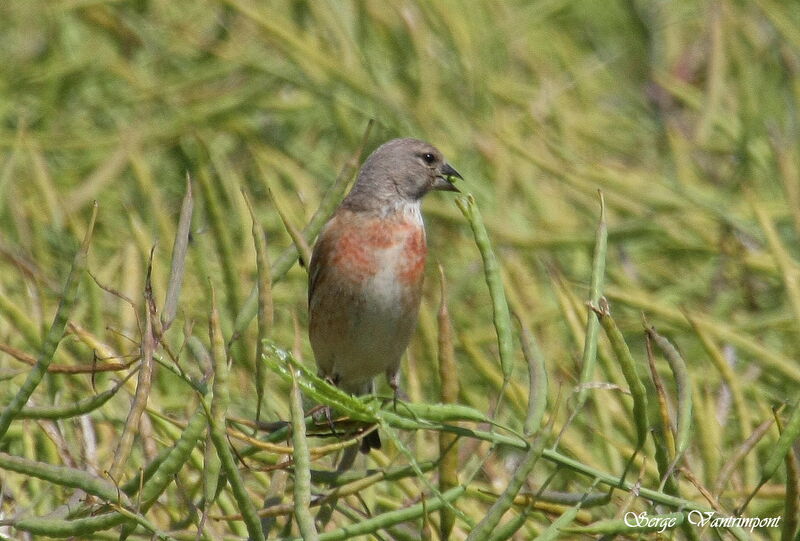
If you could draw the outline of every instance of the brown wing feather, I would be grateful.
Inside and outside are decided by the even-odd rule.
[[[330,266],[325,264],[329,258],[332,245],[333,244],[331,222],[329,222],[320,234],[312,252],[312,256],[309,266],[309,275],[308,302],[309,306],[316,290],[317,285],[321,282],[325,269]]]

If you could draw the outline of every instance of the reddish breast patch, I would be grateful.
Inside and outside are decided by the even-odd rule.
[[[405,285],[415,285],[421,278],[424,271],[426,248],[424,229],[420,224],[409,220],[404,216],[388,218],[358,218],[346,215],[335,226],[336,232],[331,249],[331,264],[342,269],[346,275],[356,282],[369,278],[388,267],[393,269],[397,274],[399,281]]]
[[[405,285],[410,286],[415,286],[421,281],[423,276],[427,251],[425,235],[423,227],[415,227],[413,231],[410,231],[405,241],[404,250],[404,259],[400,267],[399,277],[401,282]]]
[[[354,281],[359,281],[374,275],[377,271],[378,267],[374,252],[365,242],[363,231],[356,227],[344,228],[337,240],[333,251],[332,264],[343,269],[346,276],[350,276]]]

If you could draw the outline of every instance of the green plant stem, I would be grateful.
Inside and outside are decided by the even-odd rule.
[[[64,333],[68,322],[68,318],[78,297],[78,287],[87,264],[88,252],[98,211],[98,204],[94,203],[89,224],[80,248],[76,254],[63,291],[62,297],[52,323],[45,337],[36,363],[29,373],[24,383],[8,405],[0,412],[0,441],[3,439],[12,421],[25,405],[45,375]]]

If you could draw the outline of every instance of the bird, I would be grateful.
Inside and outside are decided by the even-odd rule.
[[[460,192],[451,179],[464,179],[444,158],[440,150],[425,141],[412,138],[398,138],[382,144],[366,159],[351,190],[322,229],[314,246],[308,270],[309,339],[320,376],[353,396],[373,393],[374,378],[384,373],[396,399],[398,391],[398,374],[402,357],[415,330],[421,299],[427,250],[426,234],[421,211],[421,199],[431,191]],[[365,434],[360,447],[363,453],[382,446],[377,431]],[[349,468],[356,456],[355,447],[349,447],[340,463],[339,471]]]

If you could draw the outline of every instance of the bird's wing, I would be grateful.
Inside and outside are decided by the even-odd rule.
[[[335,228],[331,226],[335,219],[334,217],[323,229],[318,238],[313,250],[309,267],[309,273],[308,302],[310,306],[317,285],[321,282],[324,269],[329,266],[324,263],[330,256],[331,250],[335,241]]]

